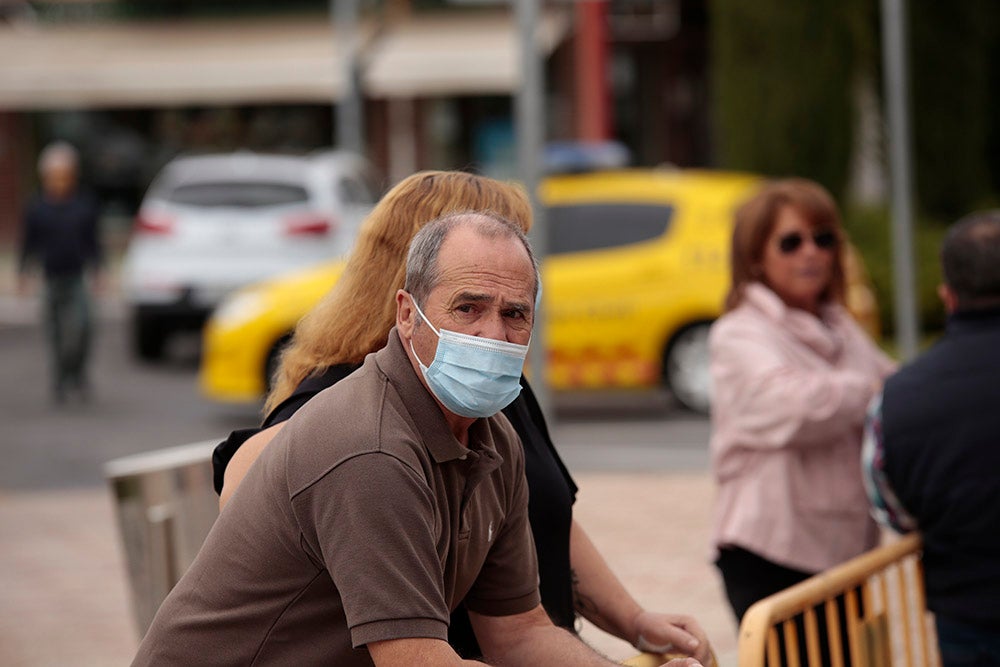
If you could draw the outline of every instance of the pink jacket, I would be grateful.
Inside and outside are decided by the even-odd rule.
[[[820,319],[802,310],[789,309],[774,292],[760,284],[750,284],[740,306],[720,318],[712,327],[709,342],[713,387],[711,453],[717,489],[713,531],[713,546],[737,545],[782,565],[810,572],[819,572],[877,545],[878,531],[870,515],[860,470],[862,430],[867,404],[895,364],[869,339],[842,306],[825,305]]]

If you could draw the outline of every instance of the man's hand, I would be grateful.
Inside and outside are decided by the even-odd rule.
[[[706,633],[691,616],[643,611],[636,617],[635,626],[637,632],[635,645],[639,650],[657,653],[679,652],[693,657],[707,667],[711,665],[711,652]]]

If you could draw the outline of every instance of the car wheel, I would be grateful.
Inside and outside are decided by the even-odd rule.
[[[161,359],[164,355],[165,344],[169,333],[163,320],[136,312],[133,317],[133,351],[138,358],[145,361],[156,361]]]
[[[663,362],[663,379],[667,387],[678,401],[685,407],[698,413],[707,414],[710,407],[711,383],[709,371],[708,338],[711,322],[699,322],[685,327],[672,338],[666,349]]]
[[[274,344],[268,354],[264,367],[264,379],[265,393],[269,394],[272,388],[273,383],[273,379],[280,363],[281,354],[292,338],[292,334],[288,333],[280,338]]]

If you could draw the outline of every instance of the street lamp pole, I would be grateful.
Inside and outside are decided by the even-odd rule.
[[[907,81],[905,22],[906,18],[904,0],[882,0],[883,61],[885,72],[884,94],[887,106],[887,115],[891,193],[892,240],[894,272],[895,324],[899,354],[904,361],[913,358],[917,351],[918,318],[915,303],[915,270],[913,256],[912,166],[910,152],[910,134],[908,112],[909,95]]]
[[[544,85],[542,62],[536,38],[536,31],[540,18],[540,0],[515,0],[514,4],[519,37],[521,81],[515,99],[515,110],[518,164],[520,177],[529,195],[534,215],[534,224],[530,233],[532,246],[538,260],[542,262],[547,252],[547,229],[543,206],[539,204],[538,193],[542,172],[542,152],[545,140]],[[546,347],[543,307],[536,312],[529,357],[533,378],[532,386],[543,411],[550,420],[555,417],[550,408],[551,398],[546,379]]]
[[[330,14],[333,19],[334,27],[335,48],[339,56],[342,86],[339,97],[335,102],[336,147],[364,155],[365,147],[364,134],[363,103],[360,82],[360,68],[359,64],[360,46],[359,28],[360,0],[330,0]]]

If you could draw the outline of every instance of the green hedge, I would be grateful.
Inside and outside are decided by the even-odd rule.
[[[990,140],[1000,129],[1000,117],[994,104],[997,100],[996,91],[991,91],[991,78],[996,81],[999,67],[994,57],[999,53],[995,45],[1000,21],[1000,4],[992,0],[966,0],[962,2],[908,2],[912,114],[916,194],[921,209],[931,215],[951,219],[957,218],[972,210],[996,203],[995,183],[991,183],[991,169],[1000,169],[1000,158]]]
[[[895,325],[893,263],[890,214],[886,208],[869,208],[853,207],[844,214],[844,224],[852,241],[863,257],[878,300],[883,335],[887,337],[894,335]],[[917,305],[921,329],[925,334],[940,331],[944,324],[944,314],[942,305],[937,295],[937,287],[941,281],[940,263],[938,257],[939,249],[947,226],[939,221],[920,218],[915,224],[913,231]]]
[[[776,176],[798,175],[819,181],[839,197],[843,195],[847,181],[853,130],[852,85],[857,68],[856,55],[871,52],[864,10],[857,0],[811,0],[807,2],[786,2],[782,0],[714,0],[709,4],[711,25],[711,70],[719,166]]]
[[[851,97],[856,74],[871,74],[881,87],[880,5],[859,0],[792,2],[785,0],[713,0],[709,2],[711,70],[717,166],[745,170],[773,176],[800,175],[820,182],[843,202],[853,136],[854,109]],[[957,3],[913,2],[906,4],[915,203],[926,215],[951,221],[971,211],[1000,204],[1000,35],[1000,3],[995,0],[966,0]]]

